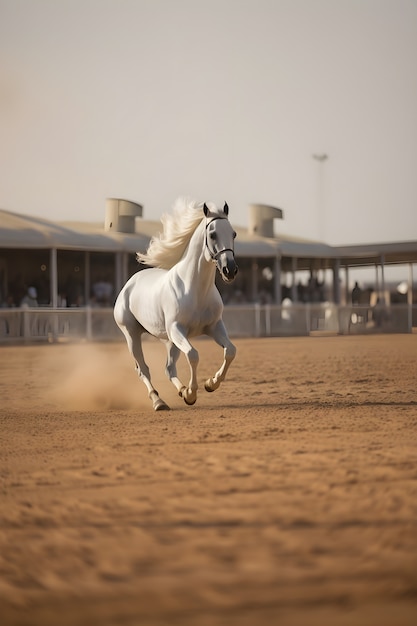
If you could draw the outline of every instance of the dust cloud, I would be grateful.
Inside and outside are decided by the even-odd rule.
[[[53,385],[47,392],[47,399],[55,404],[59,404],[61,409],[76,410],[102,410],[114,409],[125,410],[143,407],[151,408],[146,389],[138,377],[134,367],[134,362],[127,349],[125,353],[120,350],[120,345],[115,346],[107,345],[81,344],[83,345],[68,346],[65,363],[59,364],[60,373]],[[45,355],[43,366],[46,370],[58,367],[53,348],[50,353]],[[148,345],[147,361],[158,361],[155,365],[163,372],[164,362],[160,363]]]
[[[93,411],[145,409],[154,412],[145,386],[136,373],[132,356],[123,342],[97,344],[81,343],[32,345],[3,348],[0,365],[4,365],[7,370],[7,383],[0,381],[0,394],[4,405],[8,410],[31,411]],[[171,408],[179,407],[183,408],[183,402],[165,374],[166,353],[165,346],[154,338],[146,337],[143,342],[145,360],[149,367],[153,384],[159,394]],[[186,383],[189,378],[189,368],[182,354],[178,363],[178,376]],[[213,371],[204,372],[202,367],[200,384],[202,389],[203,382]],[[15,358],[19,354],[19,366]],[[35,386],[37,391],[36,397],[34,393]]]

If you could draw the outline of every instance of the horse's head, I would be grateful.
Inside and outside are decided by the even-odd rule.
[[[232,282],[237,274],[238,268],[235,260],[234,251],[234,241],[236,234],[231,225],[228,219],[229,208],[226,202],[222,210],[220,210],[212,204],[210,209],[204,202],[203,210],[206,218],[205,241],[205,251],[206,259],[213,261],[216,265],[224,282]]]

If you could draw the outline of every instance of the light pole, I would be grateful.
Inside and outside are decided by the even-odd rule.
[[[324,163],[328,160],[329,156],[325,153],[311,155],[318,164],[318,174],[317,197],[317,204],[318,226],[320,240],[324,242],[326,237],[326,231],[325,227],[326,223],[325,198],[324,179]]]

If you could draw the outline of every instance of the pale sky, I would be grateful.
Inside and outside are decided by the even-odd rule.
[[[0,0],[0,208],[56,220],[104,221],[105,197],[120,197],[143,204],[145,219],[159,219],[180,195],[229,204],[232,224],[247,226],[249,203],[268,203],[284,209],[286,219],[276,225],[279,233],[343,244],[417,239],[417,0]],[[320,164],[312,154],[328,154],[328,160]],[[319,225],[324,212],[325,225]]]

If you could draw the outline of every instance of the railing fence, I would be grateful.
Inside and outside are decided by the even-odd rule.
[[[329,303],[323,304],[295,304],[288,306],[262,305],[231,305],[225,307],[223,317],[227,328],[231,337],[305,336],[319,332],[340,334],[395,333],[410,333],[417,324],[417,306],[397,305],[372,307],[366,306],[342,306]],[[122,340],[122,335],[114,322],[112,308],[83,308],[28,308],[0,309],[0,343],[46,341],[50,342],[78,340],[99,341]]]

